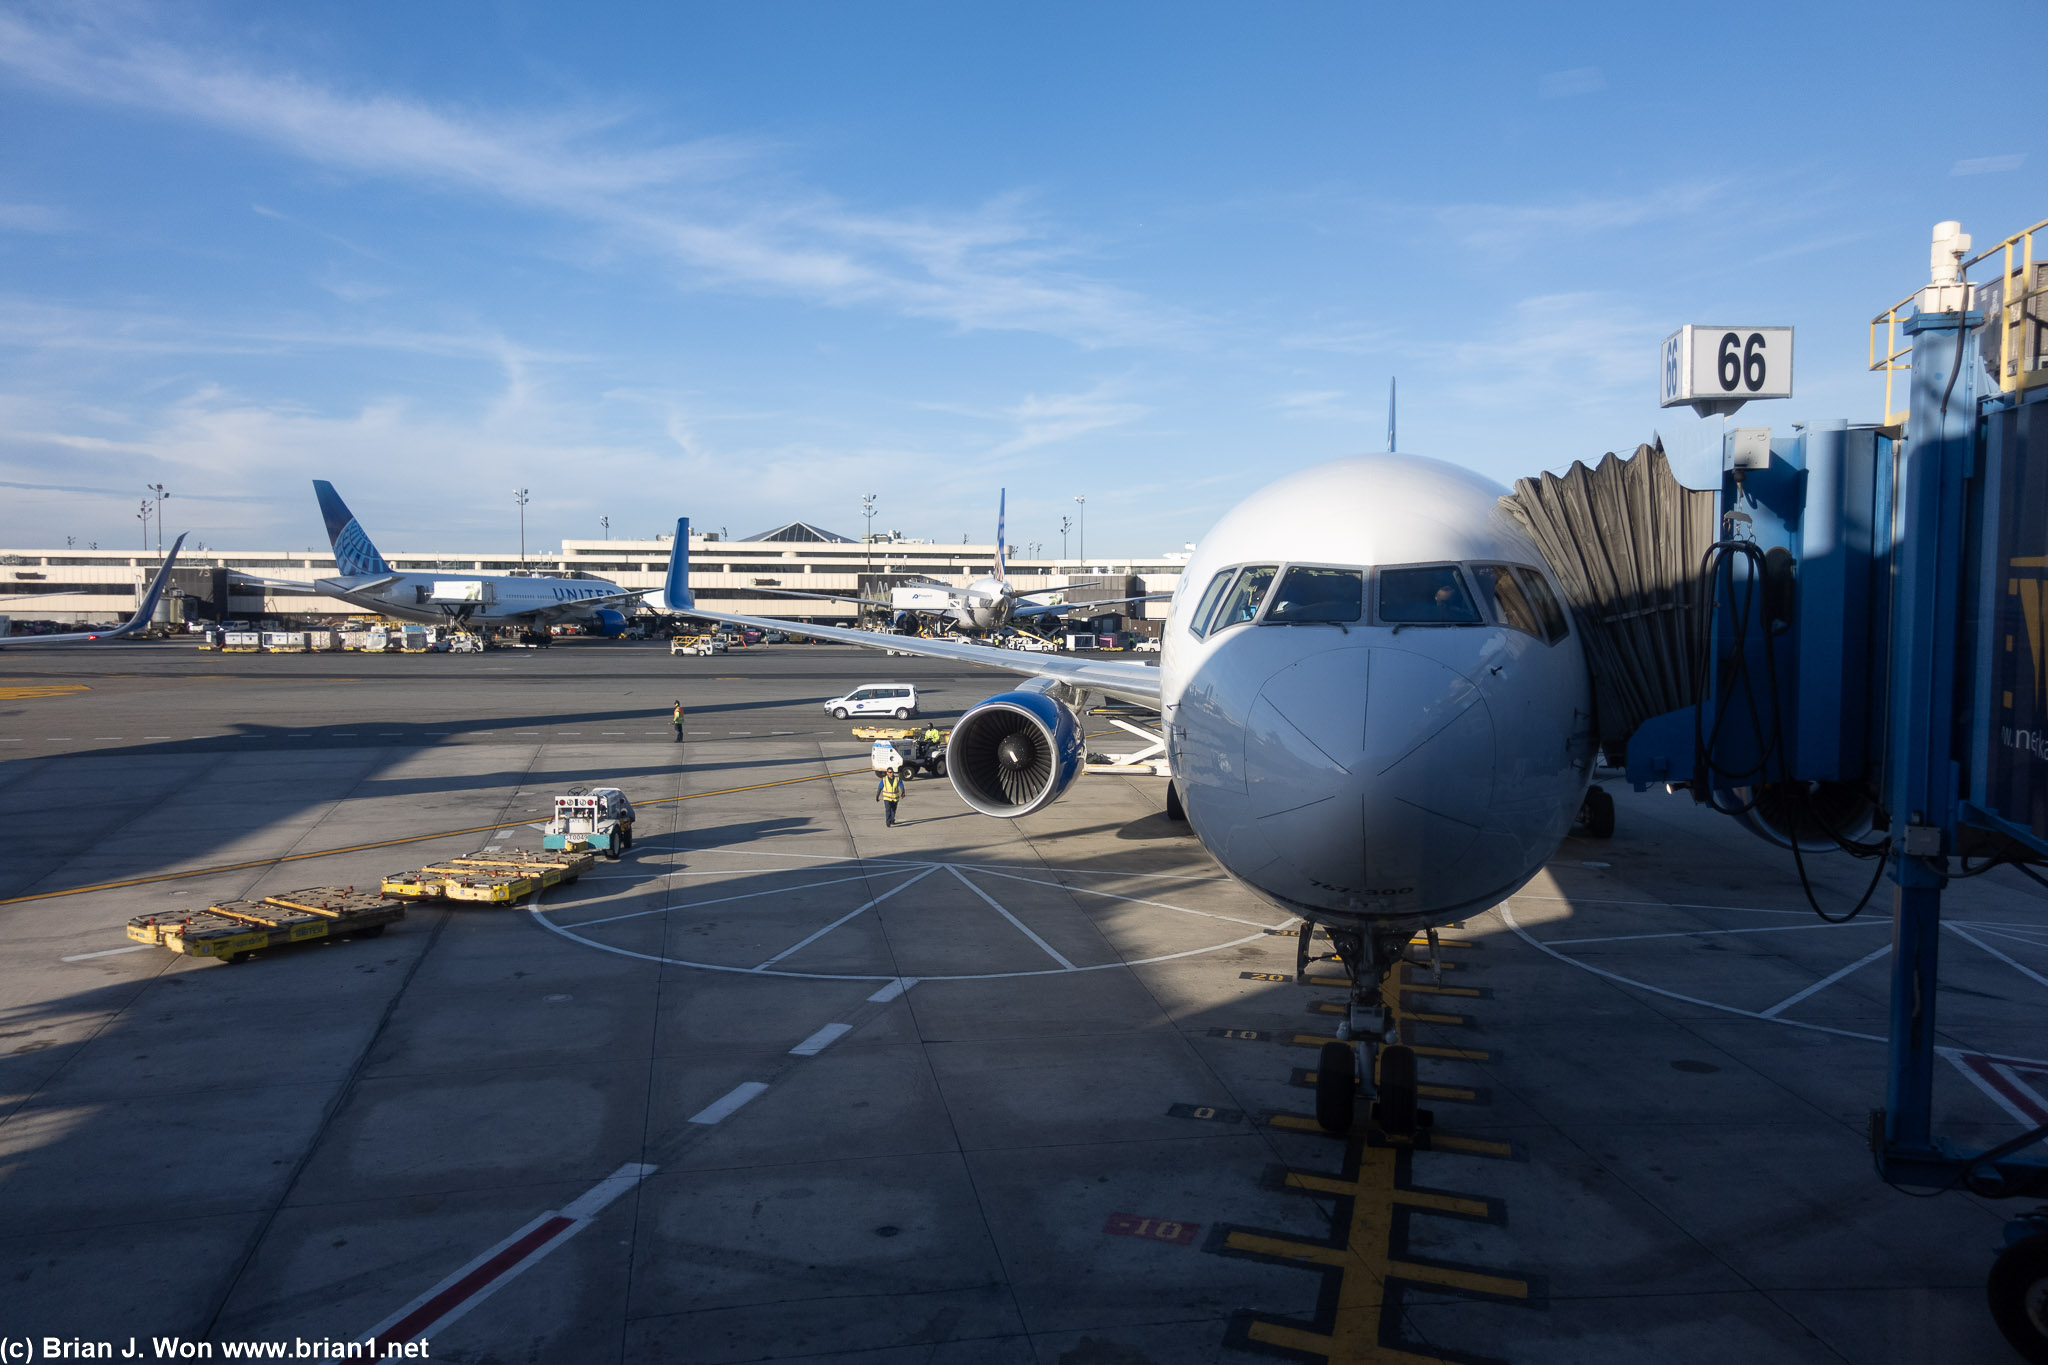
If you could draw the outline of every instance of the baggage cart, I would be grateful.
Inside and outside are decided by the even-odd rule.
[[[265,897],[259,900],[221,902],[197,911],[137,916],[127,924],[127,937],[137,942],[162,946],[184,955],[237,962],[262,949],[319,939],[374,937],[406,914],[403,904],[381,895],[343,887],[316,887]]]

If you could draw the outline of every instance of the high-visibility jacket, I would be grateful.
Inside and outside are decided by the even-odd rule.
[[[674,709],[672,717],[672,724],[676,726],[680,726],[684,724],[685,718],[685,711],[681,704],[677,704]]]
[[[898,771],[892,770],[885,773],[882,777],[880,795],[883,802],[896,803],[902,799],[904,790],[902,777]]]

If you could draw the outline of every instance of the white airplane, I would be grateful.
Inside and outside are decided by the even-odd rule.
[[[1412,1134],[1417,1120],[1414,1058],[1393,1021],[1387,983],[1416,934],[1491,909],[1523,886],[1553,857],[1586,793],[1594,749],[1588,664],[1555,580],[1535,546],[1498,507],[1504,488],[1443,461],[1389,453],[1336,460],[1281,479],[1230,510],[1200,543],[1173,597],[1159,664],[994,652],[971,645],[762,621],[695,607],[688,590],[687,522],[679,523],[666,594],[671,611],[1030,674],[1032,680],[971,707],[952,728],[946,773],[970,807],[996,817],[1028,816],[1060,797],[1085,765],[1080,713],[1093,693],[1158,710],[1173,778],[1167,802],[1231,876],[1265,901],[1301,917],[1301,967],[1313,925],[1325,926],[1352,985],[1349,1017],[1318,1065],[1317,1117],[1334,1132],[1351,1126],[1358,1092],[1376,1098],[1372,1119],[1388,1134]]]
[[[816,593],[787,589],[761,589],[776,595],[854,602],[888,611],[896,621],[928,617],[945,621],[951,630],[970,635],[999,634],[1033,621],[1063,615],[1081,608],[1104,608],[1136,601],[1153,600],[1153,595],[1141,595],[1077,604],[1051,604],[1032,602],[1032,598],[1068,592],[1071,586],[1020,593],[1008,578],[1005,536],[1006,489],[999,492],[995,573],[974,580],[963,589],[932,581],[910,583],[894,588],[888,601],[852,595]]]
[[[562,621],[579,621],[600,635],[617,636],[627,627],[626,611],[646,596],[643,591],[625,590],[608,581],[544,576],[398,572],[392,569],[329,482],[315,479],[314,487],[335,555],[338,576],[309,582],[235,573],[236,580],[257,583],[268,593],[331,596],[389,617],[435,624],[512,625],[540,626]]]
[[[126,637],[147,628],[169,581],[174,564],[186,535],[181,533],[176,539],[145,593],[136,611],[126,622],[111,630],[102,632],[81,632],[34,636],[8,636],[0,633],[0,647],[82,644],[98,642]]]

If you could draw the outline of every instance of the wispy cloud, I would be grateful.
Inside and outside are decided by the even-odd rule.
[[[1684,182],[1633,195],[1585,196],[1545,203],[1470,203],[1441,206],[1434,213],[1445,230],[1466,247],[1491,250],[1526,248],[1546,240],[1573,239],[1637,228],[1651,223],[1693,216],[1717,204],[1727,192],[1723,182]]]
[[[69,217],[60,210],[46,205],[23,203],[0,203],[0,230],[39,233],[56,233],[66,231],[70,226]]]
[[[1539,96],[1544,99],[1566,98],[1597,93],[1605,90],[1608,84],[1598,67],[1583,67],[1543,74],[1539,77],[1538,88]]]
[[[437,107],[395,94],[345,92],[299,74],[264,70],[148,32],[151,11],[81,6],[34,20],[18,12],[0,14],[0,70],[16,80],[92,103],[124,105],[203,124],[274,146],[323,167],[369,176],[397,178],[582,220],[676,263],[693,282],[790,294],[833,306],[876,305],[966,328],[1036,330],[1095,345],[1171,335],[1186,324],[1128,292],[1078,272],[1073,243],[1064,244],[1013,195],[958,213],[892,213],[856,208],[826,193],[793,191],[771,173],[770,147],[758,140],[715,136],[651,145],[634,144],[625,111],[598,108],[495,115]]]
[[[1952,176],[1967,176],[2005,172],[2019,169],[2027,159],[2025,153],[1962,159],[1955,162],[1950,171]]]

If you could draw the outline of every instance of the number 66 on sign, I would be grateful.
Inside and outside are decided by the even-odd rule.
[[[1726,415],[1753,399],[1788,398],[1792,395],[1793,328],[1785,327],[1719,326],[1687,325],[1665,339],[1661,350],[1660,407],[1691,406],[1702,415]]]

